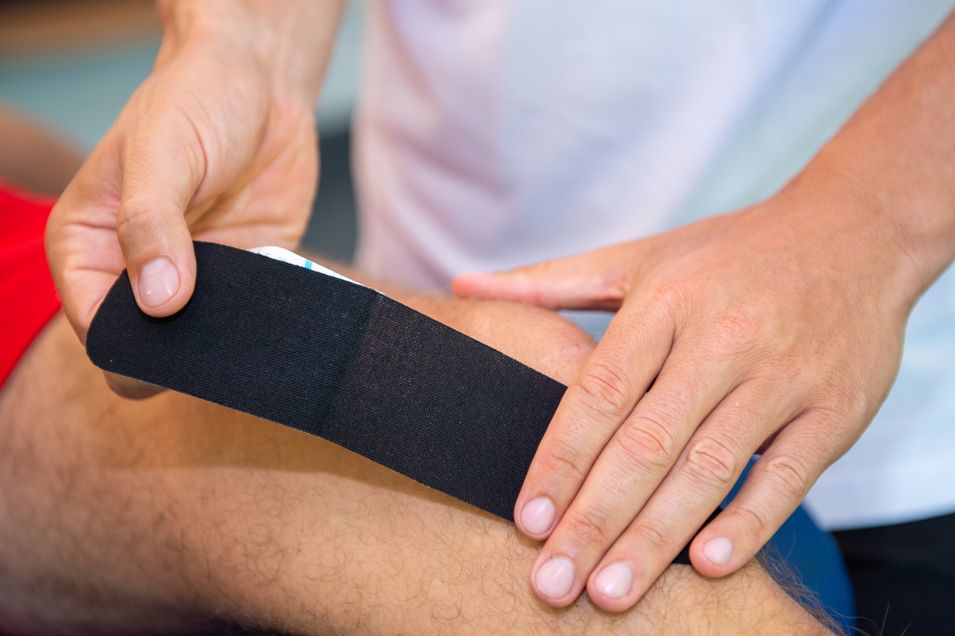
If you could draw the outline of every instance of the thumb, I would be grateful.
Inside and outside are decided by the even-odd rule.
[[[145,313],[158,317],[170,315],[180,310],[191,297],[195,282],[195,257],[190,233],[185,217],[185,212],[201,182],[204,171],[204,161],[189,162],[183,158],[204,157],[201,145],[194,134],[177,135],[175,125],[158,130],[152,127],[143,134],[133,134],[126,141],[122,162],[122,185],[117,220],[117,236],[128,270],[133,291],[139,306]]]
[[[452,282],[452,290],[456,295],[476,298],[506,300],[528,303],[551,309],[573,309],[618,310],[626,293],[627,272],[617,246],[564,258],[546,261],[507,271],[495,273],[472,273],[459,276]]]

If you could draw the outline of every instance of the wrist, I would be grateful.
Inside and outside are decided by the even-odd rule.
[[[284,98],[294,98],[314,106],[334,42],[343,5],[340,1],[312,2],[305,0],[287,0],[280,3],[268,0],[160,0],[159,5],[164,31],[163,41],[157,61],[157,67],[184,50],[201,48],[220,51],[228,65],[235,59],[252,59],[260,72],[268,77],[275,94]]]
[[[955,94],[955,60],[951,53],[955,44],[955,18],[954,14],[875,92],[808,166],[803,174],[833,177],[854,192],[853,196],[869,214],[891,229],[897,245],[912,265],[916,296],[925,290],[955,259],[955,146],[951,132],[955,123],[950,105]]]
[[[776,212],[783,211],[792,225],[792,240],[803,244],[809,260],[802,265],[817,276],[842,280],[842,293],[854,302],[861,303],[883,315],[893,317],[903,324],[919,296],[930,283],[924,267],[914,256],[910,237],[881,197],[865,182],[851,173],[816,161],[770,201],[770,208]]]
[[[955,255],[955,192],[919,175],[915,169],[906,170],[897,154],[916,153],[916,149],[890,151],[887,157],[880,157],[879,151],[867,152],[867,145],[860,148],[838,137],[805,170],[814,180],[836,182],[845,195],[853,200],[857,211],[882,227],[886,236],[892,238],[895,248],[903,253],[912,269],[912,286],[919,295],[945,270]]]

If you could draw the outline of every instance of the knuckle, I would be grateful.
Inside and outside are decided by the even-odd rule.
[[[763,475],[770,480],[781,493],[792,500],[801,500],[808,491],[810,483],[809,471],[802,461],[793,456],[785,455],[765,459]]]
[[[870,417],[867,413],[860,415],[844,412],[830,406],[819,406],[810,408],[806,412],[807,419],[799,425],[813,437],[812,451],[827,457],[826,467],[848,451],[857,438],[853,433],[851,423],[868,421]],[[863,431],[859,430],[858,435]]]
[[[829,378],[827,382],[821,383],[818,392],[825,396],[825,400],[831,405],[830,409],[831,413],[825,413],[826,409],[816,409],[816,413],[819,418],[831,422],[836,422],[850,420],[861,420],[866,418],[868,412],[874,411],[885,397],[882,393],[875,398],[867,392],[864,387],[868,386],[865,382],[861,382],[857,378],[847,377],[848,372],[844,371],[839,375]]]
[[[594,508],[589,508],[575,512],[566,519],[568,533],[587,544],[604,546],[609,544],[616,538],[610,525],[610,521],[606,513]]]
[[[634,467],[649,469],[668,469],[672,463],[676,445],[676,441],[668,426],[659,418],[644,413],[635,416],[632,421],[625,424],[614,437],[617,445],[630,465]]]
[[[157,227],[157,223],[154,217],[150,212],[148,206],[139,203],[135,201],[129,201],[122,204],[119,209],[117,224],[117,234],[122,239],[139,236],[145,233],[152,233]]]
[[[767,524],[762,515],[748,505],[740,505],[732,512],[732,516],[736,518],[749,532],[754,537],[760,537],[764,535]]]
[[[640,523],[633,526],[633,534],[637,540],[650,548],[653,552],[663,552],[669,547],[670,543],[667,533],[655,525],[648,523]]]
[[[654,291],[654,304],[664,309],[667,315],[675,318],[680,322],[684,321],[686,316],[690,313],[693,296],[688,289],[679,284],[671,283],[663,283],[657,285]]]
[[[766,373],[765,378],[775,390],[781,392],[785,390],[791,390],[791,384],[794,379],[800,379],[805,374],[806,370],[805,360],[798,354],[791,352],[787,352],[776,356],[765,365],[764,369]]]
[[[582,481],[586,474],[586,469],[584,459],[578,447],[573,441],[561,436],[557,436],[549,442],[547,448],[542,457],[542,466],[547,474],[555,474],[569,479],[576,482]]]
[[[730,487],[736,475],[739,465],[739,461],[732,445],[715,437],[703,437],[691,444],[686,457],[686,469],[699,481],[711,487]]]
[[[605,416],[623,416],[630,405],[632,393],[625,373],[614,365],[605,363],[595,363],[589,365],[582,373],[577,383],[580,396],[580,402],[589,410]]]

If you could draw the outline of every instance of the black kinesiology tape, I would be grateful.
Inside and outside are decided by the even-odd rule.
[[[197,275],[194,295],[183,310],[167,318],[153,318],[138,310],[126,271],[117,280],[96,314],[88,334],[87,349],[91,361],[104,370],[178,391],[319,436],[413,479],[502,518],[512,520],[513,507],[531,460],[564,392],[566,386],[493,349],[367,287],[253,253],[216,244],[196,242]],[[689,563],[685,549],[676,562]]]

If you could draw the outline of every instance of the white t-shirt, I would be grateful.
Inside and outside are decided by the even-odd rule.
[[[637,0],[568,1],[532,0],[394,0],[369,3],[362,95],[356,122],[356,166],[361,210],[358,263],[379,274],[430,287],[445,287],[458,272],[502,269],[657,233],[702,217],[748,205],[774,192],[807,161],[887,74],[938,25],[952,6],[951,0],[802,0],[729,0],[724,2]],[[862,440],[821,478],[808,499],[820,522],[834,528],[884,524],[955,511],[955,274],[949,272],[924,296],[911,318],[900,376],[888,400]]]

